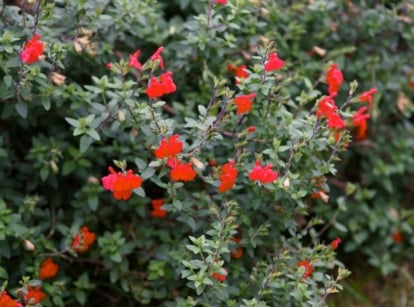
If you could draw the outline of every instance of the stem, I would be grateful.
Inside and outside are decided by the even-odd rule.
[[[36,33],[39,19],[40,14],[40,10],[41,0],[38,0],[37,4],[36,2],[35,15],[34,20],[33,37]]]
[[[210,27],[211,16],[212,10],[214,4],[214,0],[210,0],[208,9],[207,13],[207,17],[206,30],[208,31]]]
[[[335,222],[338,215],[340,211],[340,209],[337,209],[333,216],[331,218],[325,226],[318,232],[317,236],[320,237],[323,233],[327,231],[330,226]]]

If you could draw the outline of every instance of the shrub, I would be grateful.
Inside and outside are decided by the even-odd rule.
[[[0,193],[1,227],[1,258],[0,277],[9,282],[3,286],[1,299],[15,298],[24,305],[40,302],[46,306],[144,304],[174,306],[202,305],[255,306],[280,305],[324,305],[327,296],[342,289],[339,281],[350,274],[336,258],[337,241],[324,234],[331,224],[344,231],[350,219],[344,201],[358,203],[374,197],[372,190],[356,181],[347,185],[347,196],[337,198],[339,215],[333,212],[334,196],[343,192],[330,192],[330,182],[351,181],[339,165],[339,175],[335,164],[350,146],[345,162],[355,161],[356,149],[365,141],[351,142],[351,129],[358,129],[363,137],[367,119],[380,121],[379,100],[387,98],[387,73],[402,66],[391,60],[382,68],[381,81],[372,82],[364,66],[373,47],[372,40],[388,23],[397,22],[401,26],[391,9],[379,6],[371,10],[345,3],[298,3],[266,1],[171,1],[166,2],[144,1],[89,1],[45,3],[37,1],[21,7],[3,3],[0,23],[6,30],[0,38],[1,108],[0,170],[3,176]],[[364,13],[363,26],[370,25],[367,38],[358,36],[359,23],[351,24],[347,17]],[[353,240],[344,243],[346,250],[358,246],[355,229],[349,224]],[[409,142],[395,141],[391,147],[382,146],[382,150],[409,148]],[[368,155],[363,171],[372,163],[379,163],[379,156]],[[362,51],[352,45],[366,39],[371,42]],[[375,186],[377,173],[367,174],[368,184]],[[411,159],[404,153],[395,158],[402,164]],[[374,12],[380,12],[383,24],[373,20]],[[333,25],[333,20],[343,20],[346,26]],[[400,127],[410,127],[407,115]],[[395,175],[409,170],[395,167]],[[381,131],[369,122],[369,131]],[[385,130],[394,135],[403,128]],[[412,231],[408,219],[403,231]],[[370,246],[365,243],[363,252],[370,254]],[[413,36],[405,34],[404,38],[408,43]],[[374,98],[372,109],[368,97]]]

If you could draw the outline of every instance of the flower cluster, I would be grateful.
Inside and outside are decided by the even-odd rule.
[[[224,192],[232,188],[234,184],[238,174],[238,170],[234,167],[235,163],[234,161],[230,161],[222,166],[219,177],[220,181],[221,181],[219,187],[219,192],[223,193]]]
[[[42,280],[49,279],[55,277],[58,272],[59,268],[59,266],[55,263],[51,257],[47,257],[41,264],[39,274],[39,279]]]
[[[249,174],[249,179],[253,181],[257,181],[261,183],[262,184],[272,183],[278,178],[278,174],[277,172],[272,170],[272,164],[267,164],[269,165],[263,166],[261,165],[261,161],[258,160],[257,159],[253,168]]]
[[[304,259],[306,260],[299,261],[297,264],[297,266],[298,268],[303,267],[305,270],[303,274],[303,278],[307,278],[310,277],[313,271],[313,266],[308,259]]]
[[[20,55],[20,58],[24,64],[31,64],[36,62],[42,54],[44,50],[44,43],[38,39],[41,37],[37,34],[33,36],[33,38],[28,41],[27,42],[24,47],[23,50]]]
[[[148,97],[152,99],[163,96],[163,95],[172,93],[176,91],[176,86],[172,78],[172,73],[173,72],[169,71],[157,77],[152,77],[149,82],[149,84],[146,90],[146,95],[147,93]]]
[[[181,152],[183,148],[183,144],[179,139],[179,134],[175,134],[171,136],[160,141],[162,142],[156,150],[154,150],[154,154],[157,158],[161,159],[166,158],[173,157],[180,153],[182,153]]]
[[[264,66],[265,70],[265,71],[269,72],[274,70],[278,70],[284,67],[285,62],[278,57],[277,53],[271,53],[271,55],[270,53],[267,61],[266,61]]]
[[[234,102],[237,107],[237,114],[239,115],[244,114],[250,112],[252,105],[252,99],[256,97],[256,95],[255,93],[251,93],[251,94],[244,95],[240,95],[234,98]]]
[[[86,252],[93,243],[94,242],[96,237],[95,233],[91,232],[89,232],[89,230],[87,226],[83,226],[79,231],[74,237],[71,246],[73,250],[79,253],[81,253]]]
[[[153,209],[151,212],[151,216],[155,218],[162,218],[166,217],[167,213],[167,211],[161,208],[163,204],[164,204],[163,199],[153,199],[152,201],[151,199],[151,204],[153,208]]]
[[[128,170],[125,172],[120,172],[116,173],[112,167],[108,167],[110,174],[102,178],[102,183],[105,189],[113,192],[113,195],[116,200],[121,200],[121,199],[125,200],[129,199],[132,194],[132,190],[140,187],[142,183],[142,179],[140,176],[133,174],[132,170]]]

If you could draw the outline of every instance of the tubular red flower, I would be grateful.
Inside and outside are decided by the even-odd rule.
[[[313,266],[308,259],[304,259],[306,260],[299,261],[297,264],[297,267],[304,267],[305,269],[305,271],[303,275],[303,278],[309,278],[313,271]]]
[[[132,194],[132,190],[140,187],[142,183],[142,179],[140,176],[133,174],[132,170],[128,170],[124,173],[120,172],[116,173],[112,167],[109,167],[110,174],[106,176],[101,179],[103,185],[105,189],[113,192],[113,195],[116,200],[126,200],[130,198]]]
[[[328,128],[331,129],[336,130],[340,130],[344,128],[345,127],[345,123],[338,113],[338,109],[333,98],[336,94],[336,93],[331,94],[333,95],[323,97],[323,98],[318,101],[316,114],[318,118],[322,118],[324,117],[327,119],[328,123]]]
[[[265,63],[265,71],[269,72],[274,70],[278,70],[284,67],[285,62],[278,57],[277,53],[270,53],[269,56],[268,60]]]
[[[338,69],[338,64],[335,63],[331,65],[331,66],[328,70],[326,76],[326,80],[328,84],[328,91],[329,95],[331,95],[338,92],[341,85],[343,81],[343,77],[342,73],[340,69]]]
[[[134,67],[138,70],[141,71],[143,67],[141,63],[138,60],[138,58],[141,52],[140,50],[136,50],[133,54],[129,56],[129,65],[130,67]]]
[[[229,64],[227,68],[228,68],[228,71],[233,72],[234,72],[236,76],[236,80],[235,83],[238,84],[240,83],[240,79],[244,79],[249,77],[249,73],[245,70],[247,67],[246,65],[241,65],[236,67],[232,64]]]
[[[161,51],[162,52],[164,48],[161,45],[150,58],[151,61],[159,61],[160,68],[163,70],[165,69],[163,59],[161,55]]]
[[[331,129],[341,130],[342,129],[345,127],[345,124],[343,120],[338,113],[334,112],[334,113],[329,114],[327,118],[328,122],[328,128]]]
[[[167,94],[172,93],[176,91],[176,86],[172,78],[172,72],[169,71],[161,75],[157,78],[153,76],[150,80],[149,85],[146,90],[148,97],[152,99],[163,96],[165,94]]]
[[[59,266],[55,263],[51,257],[47,257],[41,264],[39,274],[39,279],[43,280],[48,279],[55,277],[58,272],[59,268]]]
[[[71,246],[73,250],[79,253],[81,253],[86,252],[93,243],[94,242],[96,237],[95,233],[91,232],[89,232],[89,230],[87,226],[83,226],[73,238],[73,241]]]
[[[182,161],[175,158],[170,158],[167,163],[172,169],[170,173],[171,179],[174,181],[193,181],[197,174],[194,170],[191,162],[186,163],[182,164],[184,163]]]
[[[250,112],[252,105],[252,99],[257,96],[256,95],[255,93],[250,93],[252,94],[245,95],[241,95],[234,98],[234,103],[236,104],[237,108],[237,114],[239,115]]]
[[[153,199],[152,201],[151,199],[151,204],[153,208],[153,209],[151,212],[151,216],[155,218],[165,218],[168,212],[165,210],[164,210],[161,208],[163,204],[164,204],[163,199]]]
[[[272,164],[268,164],[267,166],[262,166],[260,161],[256,159],[255,165],[249,174],[249,179],[253,181],[258,181],[263,184],[269,183],[273,183],[278,177],[278,173],[277,172],[272,170]]]
[[[27,286],[27,292],[25,295],[25,303],[31,305],[35,305],[45,300],[47,296],[44,292],[41,291],[40,286],[29,286],[31,285]]]
[[[367,124],[367,119],[371,116],[368,114],[364,114],[364,112],[366,112],[368,108],[366,107],[362,107],[354,114],[353,119],[353,124],[356,129],[355,139],[359,141],[360,141],[366,138],[367,134],[367,129],[368,125]]]
[[[221,282],[224,282],[226,280],[227,276],[228,275],[224,275],[217,273],[219,272],[214,272],[213,274],[212,272],[212,277]]]
[[[337,237],[331,242],[330,246],[331,244],[332,249],[336,250],[341,242],[342,242],[340,238],[338,237]]]
[[[363,93],[359,96],[359,100],[362,102],[368,102],[369,108],[370,111],[372,108],[373,98],[372,96],[379,91],[375,88],[373,88]]]
[[[183,148],[183,143],[179,140],[179,136],[178,134],[174,134],[169,137],[162,140],[160,146],[155,150],[154,151],[154,155],[159,159],[176,156],[177,154],[181,153],[181,152]]]
[[[399,244],[403,242],[403,237],[401,231],[397,231],[393,233],[392,234],[392,239],[395,243]]]
[[[20,55],[20,58],[24,64],[31,64],[37,61],[42,54],[44,50],[44,43],[41,41],[39,41],[40,37],[37,33],[33,38],[28,41],[27,42],[24,47],[23,50]]]
[[[0,306],[3,307],[21,307],[23,306],[19,303],[18,303],[11,298],[5,290],[1,292],[0,299]]]
[[[215,3],[218,4],[223,5],[227,4],[227,1],[229,0],[215,0]]]
[[[238,171],[235,167],[234,169],[235,162],[234,161],[230,161],[222,166],[219,178],[221,182],[219,186],[219,192],[223,193],[224,192],[232,188],[234,184],[237,177]]]
[[[242,247],[239,246],[237,246],[236,250],[235,252],[231,252],[230,255],[232,258],[237,259],[241,258],[243,255],[243,251]],[[241,238],[233,237],[231,240],[237,244],[238,245],[239,245]]]

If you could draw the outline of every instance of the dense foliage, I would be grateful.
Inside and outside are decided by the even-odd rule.
[[[133,1],[123,0],[39,1],[0,2],[0,219],[0,281],[4,281],[0,296],[0,303],[53,306],[105,305],[220,306],[324,306],[327,296],[342,289],[339,281],[350,274],[336,255],[358,252],[385,274],[394,270],[398,259],[412,253],[414,218],[411,202],[414,190],[410,179],[414,172],[414,128],[412,123],[414,82],[412,58],[414,46],[414,5],[407,1],[360,1],[328,1],[216,0]]]

